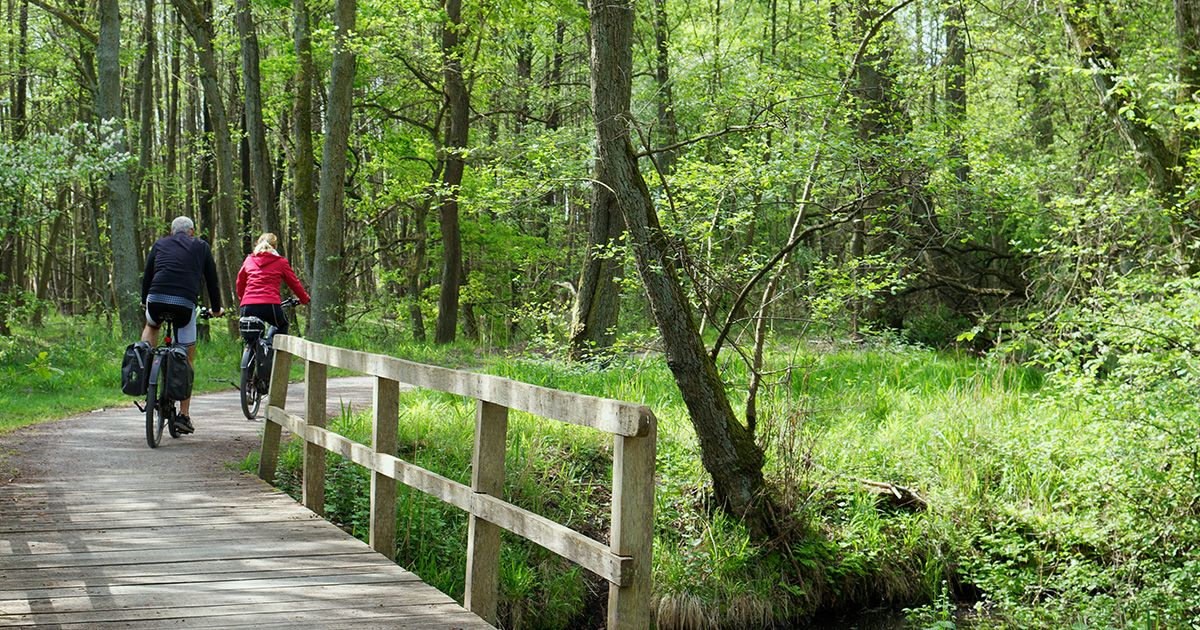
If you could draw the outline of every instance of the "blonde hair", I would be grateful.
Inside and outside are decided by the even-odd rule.
[[[253,251],[254,254],[257,254],[269,251],[275,253],[275,247],[277,243],[277,237],[272,233],[263,233],[258,239]]]

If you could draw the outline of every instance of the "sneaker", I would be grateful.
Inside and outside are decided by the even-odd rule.
[[[181,434],[190,434],[194,432],[194,427],[191,422],[189,416],[180,414],[175,417],[173,425],[177,432]]]

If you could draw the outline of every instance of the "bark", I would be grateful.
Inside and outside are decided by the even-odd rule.
[[[214,142],[216,169],[216,200],[218,227],[214,234],[212,245],[218,261],[220,279],[227,303],[233,303],[233,281],[242,258],[238,242],[238,218],[235,198],[233,152],[228,114],[223,98],[213,45],[213,31],[210,18],[191,0],[171,0],[194,42],[200,69],[200,80],[203,87],[206,110],[210,119]]]
[[[442,36],[442,51],[444,58],[444,84],[445,101],[448,112],[444,146],[445,156],[439,212],[443,243],[443,261],[438,315],[435,332],[435,343],[441,344],[453,342],[456,336],[459,301],[460,284],[463,280],[463,268],[461,238],[459,222],[459,194],[465,168],[464,151],[467,145],[469,130],[469,96],[463,74],[461,50],[459,46],[462,27],[461,0],[444,0],[443,4],[449,21],[444,26]]]
[[[352,112],[353,83],[356,70],[356,56],[349,44],[355,28],[356,0],[337,0],[334,9],[336,32],[325,128],[326,132],[322,155],[315,246],[311,335],[317,339],[324,339],[340,325],[342,316],[340,289],[344,264],[343,253],[345,225],[345,183],[349,130]]]
[[[663,339],[667,362],[677,383],[700,442],[702,462],[713,479],[717,502],[736,516],[743,517],[756,536],[768,536],[775,530],[762,472],[763,455],[751,436],[734,414],[721,379],[700,338],[691,309],[678,278],[675,264],[639,168],[629,136],[634,8],[632,0],[604,0],[591,3],[591,98],[595,119],[598,156],[628,230],[638,268],[653,315]]]
[[[624,228],[620,211],[616,206],[616,198],[606,182],[610,181],[601,164],[597,163],[594,176],[588,240],[572,315],[572,324],[569,339],[569,358],[576,361],[604,360],[608,355],[615,340],[615,330],[619,314],[619,289],[615,280],[623,257],[612,251]]]
[[[277,234],[281,232],[275,195],[273,190],[271,161],[266,142],[266,130],[264,124],[259,63],[260,57],[260,48],[249,0],[237,0],[238,16],[237,20],[241,46],[242,77],[245,100],[245,118],[249,147],[250,167],[254,200],[257,207],[259,220],[263,231]]]
[[[243,108],[240,118],[242,132],[239,136],[238,157],[238,163],[240,170],[239,180],[241,187],[240,220],[242,228],[239,233],[241,241],[241,249],[247,252],[251,251],[257,234],[252,234],[255,221],[255,199],[256,195],[253,189],[250,143],[248,133],[246,133],[246,112]],[[236,91],[232,101],[238,102]]]
[[[25,138],[27,126],[27,107],[29,70],[28,65],[28,0],[21,0],[18,21],[17,74],[15,84],[15,92],[12,98],[12,136],[15,142],[19,142]]]
[[[656,53],[655,79],[657,85],[656,102],[657,124],[660,135],[660,142],[665,146],[674,145],[678,140],[678,134],[670,76],[669,49],[669,32],[666,8],[666,0],[654,0],[654,14],[653,25]],[[666,174],[672,170],[676,156],[675,150],[667,150],[658,154],[658,168]]]
[[[8,215],[1,228],[0,249],[0,299],[19,300],[21,292],[19,254],[21,217],[24,213],[24,200],[19,198],[14,206],[6,209],[4,213]],[[26,2],[21,2],[18,18],[18,39],[16,55],[16,79],[9,84],[10,94],[12,126],[11,140],[16,144],[24,138],[26,127],[27,57],[28,6]],[[0,313],[0,337],[11,334],[6,313]],[[13,6],[10,2],[9,9],[10,30]]]
[[[313,93],[314,73],[308,10],[305,0],[293,0],[293,25],[294,47],[298,63],[296,78],[296,93],[293,112],[295,128],[295,172],[294,189],[296,217],[299,229],[303,264],[308,278],[312,278],[315,247],[317,216],[317,204],[314,192],[314,155],[312,143]]]
[[[180,90],[179,79],[181,72],[181,48],[180,44],[181,34],[181,27],[178,17],[173,15],[171,20],[172,28],[168,98],[166,140],[166,179],[171,202],[175,202],[178,198],[179,189],[177,176],[178,168],[178,149],[180,137]]]
[[[201,146],[198,165],[198,179],[200,183],[197,198],[200,220],[197,226],[197,233],[212,243],[217,222],[215,217],[214,200],[216,196],[217,178],[215,164],[215,157],[211,144],[207,139],[212,137],[213,128],[211,119],[205,107],[201,109],[202,127],[205,139],[201,142]]]
[[[139,266],[136,235],[137,210],[128,170],[119,169],[107,174],[107,198],[112,256],[112,276],[117,308],[122,328],[127,336],[135,336],[145,323],[139,307],[141,270]],[[97,50],[98,76],[97,115],[103,125],[101,133],[110,135],[109,141],[120,152],[128,151],[121,101],[120,31],[121,27],[117,0],[99,0],[100,28]]]
[[[154,216],[155,210],[153,184],[147,175],[153,164],[152,154],[155,141],[154,120],[155,97],[154,92],[155,77],[154,66],[157,50],[157,43],[154,31],[154,0],[145,0],[142,30],[142,41],[145,49],[138,69],[138,83],[135,101],[139,120],[139,167],[136,171],[136,179],[133,184],[134,191],[141,191],[143,212],[144,216]],[[143,247],[139,245],[138,252],[143,251]]]
[[[52,265],[57,258],[55,255],[64,225],[69,215],[66,206],[69,189],[64,187],[57,195],[55,206],[56,214],[49,233],[36,281],[36,295],[38,303],[35,311],[33,324],[35,328],[39,328],[42,324],[44,310],[43,306],[49,296],[53,268]]]
[[[968,185],[970,167],[963,129],[966,119],[967,98],[966,83],[966,58],[965,17],[961,3],[957,0],[948,0],[944,17],[946,52],[944,63],[946,71],[945,82],[945,100],[947,132],[950,140],[949,157],[952,171],[961,191]]]

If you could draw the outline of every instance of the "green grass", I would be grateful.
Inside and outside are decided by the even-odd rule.
[[[69,319],[54,318],[39,330],[17,329],[12,337],[0,338],[0,433],[45,420],[59,418],[95,409],[127,404],[134,399],[120,392],[120,363],[126,345],[135,340],[125,338],[103,320],[78,317]],[[194,388],[197,393],[233,388],[237,379],[242,343],[223,334],[224,330],[214,326],[210,341],[199,341],[196,356],[196,375]]]
[[[956,578],[954,559],[960,538],[953,522],[930,513],[885,512],[850,479],[855,476],[905,484],[930,493],[925,476],[932,471],[958,482],[971,476],[964,469],[931,466],[941,452],[904,443],[906,419],[935,432],[953,420],[952,409],[967,408],[982,416],[992,412],[1014,413],[1042,382],[1035,372],[921,350],[823,352],[814,350],[772,356],[794,366],[763,395],[761,428],[768,443],[768,474],[798,524],[787,549],[756,546],[740,523],[710,510],[711,485],[699,462],[696,439],[673,379],[660,359],[626,360],[604,370],[547,360],[480,354],[462,346],[437,357],[428,349],[365,343],[377,351],[444,364],[470,359],[487,372],[553,388],[646,403],[659,417],[655,576],[658,615],[661,627],[731,626],[752,627],[792,621],[823,607],[890,602],[897,605],[929,602]],[[603,540],[608,531],[611,442],[599,433],[514,412],[510,423],[505,494],[510,501]],[[532,544],[506,537],[502,575],[502,619],[510,627],[569,628],[603,605],[603,584]],[[466,484],[469,479],[473,421],[472,402],[439,393],[414,391],[403,394],[399,456]],[[398,561],[447,593],[462,598],[466,520],[461,512],[415,492],[404,491],[398,520]],[[368,476],[362,470],[331,455],[326,505],[330,517],[361,538],[366,538]],[[278,482],[296,493],[301,461],[299,443],[285,448]],[[355,440],[369,441],[367,417],[340,417],[332,426]],[[915,455],[911,469],[897,462]],[[730,366],[731,381],[741,376]],[[797,466],[804,459],[816,466]]]

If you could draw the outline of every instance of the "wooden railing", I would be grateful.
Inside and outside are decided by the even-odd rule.
[[[258,474],[263,480],[274,481],[282,426],[304,439],[303,504],[320,515],[323,511],[326,449],[372,470],[369,545],[394,560],[397,481],[469,512],[465,607],[494,625],[498,600],[500,528],[506,529],[588,569],[609,582],[608,628],[650,628],[656,418],[645,406],[550,389],[495,376],[430,366],[391,357],[338,348],[283,335],[274,337],[275,356]],[[508,412],[512,409],[581,426],[588,426],[614,435],[610,540],[607,545],[546,518],[502,500]],[[403,383],[477,399],[471,486],[466,486],[396,457],[399,384]],[[326,385],[329,366],[376,376],[371,447],[326,430]],[[284,410],[292,357],[306,361],[305,416],[295,416]]]

